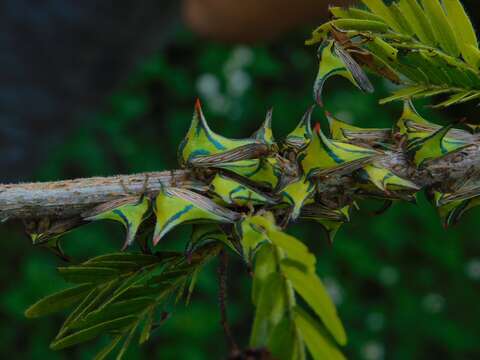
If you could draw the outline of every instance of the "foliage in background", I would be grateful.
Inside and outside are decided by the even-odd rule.
[[[475,31],[469,18],[459,0],[420,0],[399,0],[387,5],[378,0],[361,0],[370,11],[354,8],[344,9],[337,7],[330,8],[335,19],[321,25],[312,34],[312,38],[305,43],[312,45],[322,41],[337,29],[344,30],[336,36],[343,46],[350,46],[352,55],[362,65],[395,83],[406,84],[391,96],[380,101],[382,103],[400,99],[423,98],[439,95],[449,95],[435,107],[445,107],[474,100],[480,98],[480,82],[478,72],[480,61],[480,52]],[[368,53],[358,52],[353,48],[364,48]]]
[[[425,358],[429,355],[471,357],[476,356],[475,335],[479,330],[474,300],[475,280],[478,276],[478,250],[467,219],[460,227],[449,232],[451,239],[445,238],[432,211],[421,201],[418,209],[410,205],[399,205],[381,218],[370,219],[364,215],[340,233],[334,248],[328,248],[316,233],[307,234],[307,229],[296,229],[301,238],[312,239],[310,246],[320,251],[319,270],[340,306],[339,310],[350,331],[350,344],[347,352],[354,358],[381,358],[382,349],[396,349],[393,358]],[[190,119],[191,100],[198,91],[205,97],[209,112],[215,112],[223,121],[210,120],[217,130],[228,120],[227,135],[250,134],[267,104],[275,104],[275,130],[286,131],[296,124],[301,114],[298,109],[303,109],[310,103],[311,71],[314,67],[311,52],[278,45],[269,50],[241,48],[232,50],[216,46],[207,49],[195,48],[187,36],[166,51],[172,57],[160,56],[146,65],[124,92],[113,97],[113,113],[101,115],[90,129],[84,129],[53,164],[43,172],[46,179],[160,169],[174,166],[174,155],[167,152],[175,147],[187,127],[185,119]],[[204,307],[192,304],[187,310],[189,322],[196,312],[194,323],[183,323],[188,318],[178,314],[167,322],[149,349],[169,357],[168,348],[192,352],[176,356],[184,358],[203,358],[218,357],[225,352],[215,346],[218,336],[217,315],[208,304]],[[354,123],[375,126],[389,126],[398,113],[398,108],[379,108],[374,98],[330,86],[325,99],[334,113],[343,110],[342,118],[349,117]],[[48,292],[41,285],[38,293],[28,294],[48,266],[49,257],[39,256],[21,258],[31,265],[23,266],[25,287],[19,289],[12,285],[11,291],[4,295],[6,309],[19,316],[27,303]],[[107,225],[92,225],[90,229],[69,235],[67,246],[79,256],[92,255],[93,250],[100,253],[118,246],[115,241],[105,244]],[[241,306],[232,320],[234,331],[245,336],[252,315],[245,312],[249,290],[234,289],[230,304],[235,308]],[[215,301],[215,280],[204,277],[198,297]],[[37,337],[39,322],[31,337],[41,353],[48,338]],[[197,59],[197,66],[175,65],[179,58]],[[5,329],[5,340],[21,332]],[[159,143],[157,134],[166,132],[172,135]],[[189,86],[195,82],[193,74],[203,73],[195,88]],[[177,232],[171,239],[187,238],[185,233]],[[171,246],[181,250],[183,245],[171,241]],[[5,341],[3,345],[13,349],[12,342]],[[13,250],[12,259],[18,259],[19,253]],[[48,273],[43,282],[48,282],[53,275]],[[234,88],[243,82],[244,91]],[[87,164],[82,160],[86,157],[93,160]],[[384,88],[384,83],[377,83],[376,88]],[[459,236],[466,240],[463,244],[458,241]],[[191,56],[178,56],[182,51]],[[16,268],[16,262],[12,262],[11,270]],[[195,329],[201,329],[201,334],[195,334]],[[142,127],[137,131],[140,118]],[[157,116],[165,120],[159,123]],[[209,349],[218,355],[208,353]]]

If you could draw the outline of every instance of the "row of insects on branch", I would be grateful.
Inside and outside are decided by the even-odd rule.
[[[206,241],[223,241],[242,255],[242,223],[255,213],[272,213],[281,227],[298,220],[312,220],[321,224],[331,242],[342,224],[349,221],[351,209],[358,208],[357,200],[364,198],[383,199],[386,206],[397,200],[415,201],[415,195],[423,186],[411,179],[416,169],[428,168],[429,164],[451,154],[462,156],[477,143],[477,136],[461,129],[452,129],[452,125],[441,127],[429,122],[420,116],[409,100],[405,102],[403,114],[392,129],[363,129],[344,122],[325,112],[329,125],[330,137],[326,136],[318,123],[312,129],[311,118],[314,107],[309,108],[295,129],[280,143],[276,143],[272,130],[272,110],[268,111],[262,126],[250,137],[243,139],[229,139],[212,131],[206,121],[199,101],[197,100],[191,125],[178,150],[178,163],[183,168],[190,169],[192,180],[182,184],[162,184],[160,191],[152,196],[145,191],[139,196],[128,194],[124,197],[98,206],[82,214],[76,219],[60,220],[52,223],[47,218],[27,223],[27,231],[35,244],[44,244],[62,254],[58,239],[66,232],[87,222],[99,220],[113,220],[124,224],[127,234],[123,249],[137,240],[145,252],[150,250],[148,238],[153,231],[153,247],[173,228],[182,223],[194,224],[189,250]],[[320,65],[314,87],[314,97],[322,105],[321,94],[325,81],[332,76],[344,76],[361,89],[370,92],[373,88],[360,67],[338,41],[331,39],[324,42],[319,49]],[[456,182],[454,191],[447,192],[429,187],[429,194],[446,226],[455,223],[464,212],[478,203],[478,191],[476,171],[472,169],[467,176]],[[148,177],[145,182],[145,190],[148,186]]]

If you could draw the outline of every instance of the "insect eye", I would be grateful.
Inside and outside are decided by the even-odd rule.
[[[402,165],[397,164],[393,166],[392,169],[393,171],[398,173],[399,172],[401,171],[403,167],[402,166]]]
[[[452,158],[452,163],[458,163],[462,161],[463,161],[464,158],[466,154],[461,152],[459,153]]]

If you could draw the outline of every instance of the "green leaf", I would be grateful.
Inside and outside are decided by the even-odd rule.
[[[124,316],[138,314],[142,312],[146,308],[154,303],[155,299],[151,297],[139,297],[110,303],[106,306],[91,312],[82,319],[81,321],[77,322],[70,327],[72,329],[76,329],[90,327],[96,324],[105,322],[111,319],[119,318]]]
[[[471,90],[473,91],[462,91],[458,93],[449,96],[449,98],[443,101],[432,106],[434,108],[438,108],[447,107],[458,103],[462,103],[479,97],[480,96],[480,92],[475,90]]]
[[[138,284],[143,283],[148,280],[158,271],[158,267],[153,268],[146,270],[137,272],[137,273],[124,279],[122,283],[117,287],[108,299],[108,300],[104,302],[98,310],[100,310],[106,307],[110,304],[118,300],[124,296],[126,292],[134,286]],[[158,293],[162,292],[166,288],[162,287],[157,287],[156,289]]]
[[[137,322],[133,324],[122,346],[122,347],[117,355],[116,360],[120,360],[123,359],[124,355],[125,355],[132,340],[139,323],[137,319]]]
[[[84,329],[61,338],[54,340],[49,347],[53,350],[58,350],[72,346],[92,339],[96,337],[100,334],[107,331],[118,330],[123,328],[129,325],[138,318],[132,315],[127,316],[104,322],[88,328]]]
[[[140,335],[139,342],[140,345],[144,343],[149,340],[151,332],[153,325],[155,309],[153,306],[147,313],[145,316],[145,319],[143,324],[143,328]]]
[[[478,68],[478,57],[472,52],[471,47],[478,50],[478,45],[476,33],[468,16],[459,0],[441,0],[447,14],[447,18],[456,36],[457,43],[461,50],[464,58],[469,64],[475,68]]]
[[[141,265],[132,261],[109,261],[105,260],[105,261],[95,263],[94,265],[96,266],[115,269],[119,271],[119,272],[123,274],[126,273],[131,273],[137,271],[140,267],[141,269]]]
[[[257,348],[266,346],[272,329],[281,321],[286,311],[286,302],[284,284],[284,280],[278,272],[273,272],[265,280],[260,290],[258,295],[257,294],[255,316],[251,332],[250,343],[250,347]]]
[[[363,0],[374,16],[382,18],[393,30],[385,32],[365,28],[360,24],[351,23],[349,29],[341,33],[351,41],[341,42],[367,50],[371,54],[365,54],[370,60],[355,56],[355,60],[379,75],[397,83],[403,83],[404,87],[397,91],[391,96],[380,101],[381,104],[390,101],[452,93],[451,97],[437,106],[443,107],[480,98],[476,93],[480,87],[480,75],[478,69],[480,65],[480,53],[475,32],[459,0],[401,0],[388,2],[380,0]],[[361,13],[354,15],[352,9],[333,8],[332,12],[341,18],[325,23],[316,30],[310,43],[336,38],[334,21],[348,22],[352,20],[360,21],[365,15]],[[319,82],[319,77],[313,91],[318,94]],[[365,38],[365,42],[358,42],[358,34]],[[327,60],[323,70],[327,69],[331,64]],[[351,48],[347,49],[353,54]]]
[[[121,301],[133,298],[142,297],[157,297],[165,290],[165,286],[156,284],[142,283],[144,284],[135,285],[131,286],[120,294],[116,294],[116,301]]]
[[[50,295],[40,300],[28,308],[25,312],[25,316],[28,318],[35,318],[47,315],[69,308],[82,300],[91,290],[93,285],[89,284],[84,284],[67,289],[66,289]]]
[[[78,283],[80,284],[85,283],[98,283],[105,282],[114,278],[118,276],[120,272],[116,269],[103,267],[71,266],[67,267],[62,267],[58,268],[60,274],[67,282]]]
[[[416,0],[401,0],[397,3],[399,8],[403,14],[406,20],[414,31],[416,35],[422,43],[432,46],[435,44],[435,38],[429,23],[428,17],[423,10]]]
[[[108,344],[99,352],[98,352],[93,360],[104,360],[115,348],[121,340],[123,336],[121,335],[113,338],[113,340]]]
[[[93,258],[86,261],[84,264],[89,264],[95,266],[101,266],[101,264],[107,262],[107,263],[119,261],[120,262],[132,262],[136,264],[140,267],[160,262],[162,258],[158,256],[146,254],[130,252],[117,252],[119,253],[114,253],[102,255]]]
[[[254,305],[258,304],[262,290],[262,289],[266,284],[266,280],[270,275],[276,271],[277,265],[274,252],[275,251],[272,245],[268,243],[266,243],[259,249],[255,256],[254,271],[253,281],[252,288],[252,301]]]
[[[421,0],[422,4],[424,8],[436,39],[436,40],[446,52],[454,56],[459,56],[460,52],[457,45],[455,35],[452,28],[449,23],[442,7],[439,0]]]
[[[104,301],[111,293],[118,282],[118,279],[116,279],[111,281],[106,284],[99,286],[93,289],[83,300],[70,314],[64,322],[57,335],[57,339],[62,337],[70,328],[77,321],[81,320],[83,316],[87,314]]]
[[[323,284],[318,276],[313,272],[305,272],[300,269],[291,262],[282,261],[281,266],[282,271],[286,278],[291,281],[292,286],[312,309],[322,320],[325,326],[334,337],[339,344],[346,345],[347,339],[344,328],[338,316],[334,305]]]
[[[409,22],[406,20],[405,15],[400,8],[398,3],[397,2],[394,2],[390,3],[389,8],[396,20],[400,25],[402,28],[403,33],[405,33],[405,35],[412,36],[416,33],[415,32],[412,28]]]
[[[297,307],[295,310],[295,323],[301,333],[303,339],[311,355],[314,360],[344,360],[345,358],[341,352],[337,348],[334,342],[330,339],[328,334],[322,329],[320,324],[316,321],[304,311]]]
[[[389,28],[388,27],[383,20],[377,21],[378,20],[362,19],[338,19],[330,22],[337,27],[343,30],[347,30],[352,29],[359,31],[370,31],[374,32],[383,33],[387,32]]]
[[[305,353],[303,341],[299,337],[295,324],[289,316],[285,316],[271,331],[271,336],[269,340],[267,348],[270,350],[275,359],[282,360],[305,360]]]
[[[315,268],[316,260],[314,255],[309,251],[307,246],[302,242],[294,237],[280,230],[274,229],[269,231],[269,236],[273,244],[274,244],[283,250],[288,258],[295,261],[305,267],[309,271],[314,272]]]
[[[418,93],[423,92],[421,91],[429,90],[423,85],[414,85],[416,86],[406,87],[402,88],[396,91],[390,96],[379,101],[380,104],[384,104],[392,101],[399,100],[404,100],[414,96]]]
[[[196,268],[193,272],[192,276],[191,274],[189,285],[187,291],[186,301],[185,302],[187,306],[190,303],[191,297],[195,288],[198,277],[199,271],[200,273],[200,268]]]
[[[329,10],[335,17],[342,18],[347,18],[358,19],[371,20],[375,21],[384,22],[383,18],[368,11],[367,11],[352,7],[351,8],[335,7],[330,7]]]
[[[400,24],[396,20],[395,16],[388,6],[384,4],[383,0],[362,0],[363,3],[375,14],[384,19],[386,23],[396,31],[398,32],[402,32],[402,28]]]

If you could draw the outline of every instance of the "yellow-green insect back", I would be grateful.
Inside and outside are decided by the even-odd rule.
[[[153,244],[156,245],[166,233],[179,224],[196,222],[197,223],[211,222],[226,223],[232,223],[236,221],[240,218],[239,214],[218,205],[208,198],[189,190],[179,188],[165,187],[158,195],[155,202],[154,210],[157,220],[154,232]]]
[[[85,221],[110,220],[120,222],[125,228],[127,233],[125,242],[123,248],[130,246],[134,241],[138,230],[143,221],[150,215],[150,200],[147,195],[139,198],[135,197],[128,197],[110,202],[99,206],[84,214],[83,216]]]

